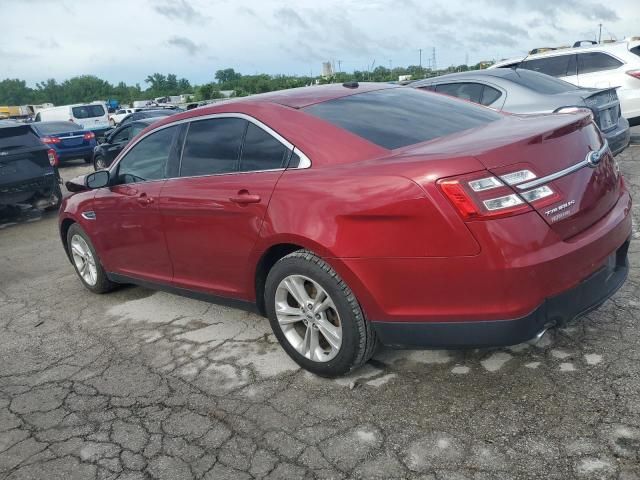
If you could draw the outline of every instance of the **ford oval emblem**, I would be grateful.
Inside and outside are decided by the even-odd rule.
[[[598,164],[599,164],[601,160],[603,155],[602,151],[592,151],[587,155],[586,159],[587,161],[587,165],[592,168],[596,168]]]

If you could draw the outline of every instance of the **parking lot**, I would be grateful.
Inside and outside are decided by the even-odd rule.
[[[3,213],[0,229],[0,479],[54,479],[311,478],[413,478],[436,479],[533,478],[640,478],[640,231],[640,207],[634,206],[635,230],[630,252],[632,268],[626,285],[597,311],[561,330],[548,333],[535,345],[525,344],[506,349],[463,351],[395,351],[383,348],[365,367],[340,380],[321,379],[299,369],[278,346],[266,319],[241,311],[136,287],[126,287],[101,297],[85,291],[62,251],[55,215],[26,210]],[[636,199],[640,197],[640,146],[632,146],[618,158]],[[80,161],[60,171],[67,179],[90,169]]]

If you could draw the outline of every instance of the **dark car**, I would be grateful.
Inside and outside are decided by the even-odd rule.
[[[107,134],[103,143],[98,144],[94,149],[93,160],[95,170],[101,170],[107,168],[127,144],[140,132],[151,124],[159,120],[158,116],[150,118],[145,118],[124,124],[124,121],[115,129]]]
[[[45,121],[33,123],[32,128],[41,141],[51,147],[55,150],[60,161],[76,158],[83,158],[86,163],[90,163],[93,158],[93,152],[96,145],[96,141],[94,133],[73,122],[59,121]]]
[[[582,88],[545,74],[524,69],[501,69],[481,70],[457,73],[421,80],[411,83],[411,87],[430,90],[460,98],[494,108],[501,111],[522,114],[557,113],[570,113],[582,108],[587,108],[591,110],[595,121],[604,135],[614,155],[620,153],[628,146],[630,139],[629,123],[621,114],[620,104],[615,88]]]
[[[128,115],[122,119],[119,125],[124,125],[131,122],[142,119],[162,117],[173,115],[181,112],[173,109],[155,109],[153,110],[144,110],[137,112],[132,113]]]
[[[0,206],[15,205],[21,203],[31,203],[35,208],[57,209],[62,201],[62,196],[57,168],[58,158],[54,149],[44,144],[37,136],[28,124],[0,120]]]
[[[343,374],[370,359],[378,342],[389,346],[473,347],[517,344],[543,334],[550,326],[561,325],[603,304],[625,281],[629,267],[627,256],[632,231],[631,196],[603,137],[587,111],[563,115],[509,115],[447,96],[404,87],[381,84],[350,83],[308,87],[252,96],[193,110],[155,122],[133,139],[110,167],[66,182],[71,194],[60,207],[59,224],[63,245],[83,284],[92,292],[105,293],[122,283],[139,284],[249,308],[268,315],[274,334],[288,354],[304,368],[324,376]]]

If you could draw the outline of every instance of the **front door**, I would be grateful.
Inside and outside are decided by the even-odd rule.
[[[168,248],[174,267],[174,284],[179,287],[230,297],[245,299],[252,299],[252,282],[248,281],[250,267],[248,260],[257,239],[273,190],[286,165],[290,150],[270,134],[255,124],[239,118],[214,118],[191,122],[188,128],[178,177],[167,181],[162,191],[160,206]]]
[[[175,150],[175,141],[179,127],[174,126],[160,130],[145,137],[130,149],[118,163],[109,171],[113,177],[111,186],[98,190],[94,199],[94,209],[96,216],[96,241],[103,256],[101,260],[108,272],[124,275],[156,282],[170,283],[172,276],[172,267],[162,229],[162,222],[159,210],[159,200],[165,180],[169,158]]]

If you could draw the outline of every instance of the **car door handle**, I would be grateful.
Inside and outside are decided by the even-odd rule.
[[[229,198],[230,202],[236,203],[240,205],[244,205],[252,203],[258,203],[261,201],[261,197],[258,195],[250,194],[248,190],[240,190],[237,195]]]
[[[138,203],[144,206],[154,203],[154,201],[153,197],[147,196],[147,194],[145,193],[141,193],[136,199]]]

